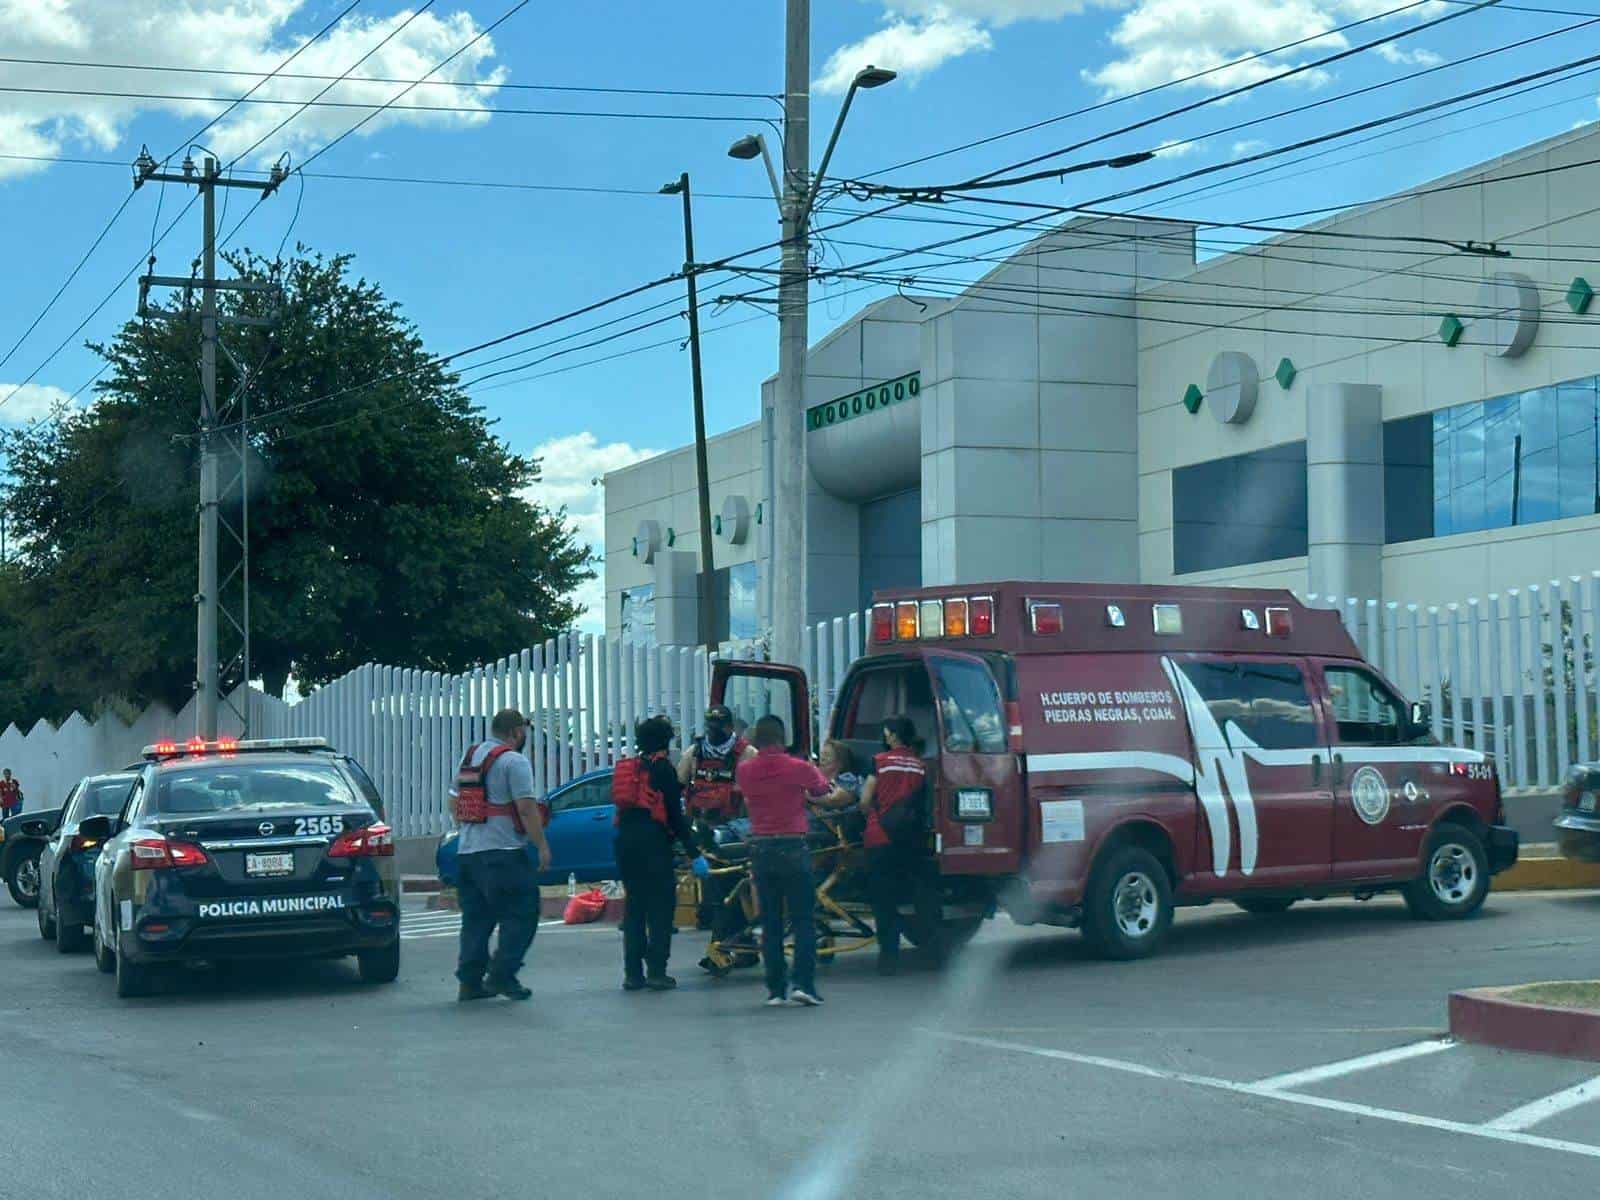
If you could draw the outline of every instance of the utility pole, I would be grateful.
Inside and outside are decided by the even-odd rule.
[[[774,507],[769,566],[772,576],[772,658],[778,662],[799,663],[801,652],[801,631],[806,611],[806,538],[805,383],[808,341],[808,296],[809,88],[810,0],[786,0],[782,239],[778,304],[780,347],[772,426],[774,477],[769,481]]]
[[[265,198],[278,188],[288,172],[276,166],[266,181],[223,179],[217,159],[207,155],[197,176],[192,159],[185,157],[181,174],[160,172],[146,149],[135,163],[134,189],[149,181],[197,186],[201,193],[204,230],[199,279],[150,275],[140,277],[139,315],[164,319],[189,320],[187,298],[196,287],[201,290],[201,395],[199,428],[200,484],[198,527],[197,651],[196,656],[197,736],[209,741],[216,738],[221,701],[218,638],[220,604],[218,535],[220,506],[216,363],[219,320],[240,324],[271,324],[267,319],[242,316],[219,318],[215,296],[218,290],[259,291],[275,290],[273,283],[245,280],[217,281],[215,273],[215,196],[217,187],[256,190]],[[170,312],[147,304],[150,286],[182,287],[186,296],[185,310]],[[248,437],[241,426],[240,439],[241,454],[248,453]],[[248,661],[244,662],[245,683],[248,687]]]
[[[710,600],[707,593],[713,579],[714,561],[703,391],[690,180],[685,171],[677,181],[666,184],[660,189],[663,194],[677,194],[682,196],[685,251],[684,273],[686,280],[689,324],[701,558],[701,612]],[[708,621],[701,620],[708,651],[714,652],[717,646]]]

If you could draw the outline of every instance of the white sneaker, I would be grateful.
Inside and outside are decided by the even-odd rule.
[[[765,1007],[784,1007],[788,1005],[789,1001],[784,997],[775,995],[768,998],[765,1002]]]
[[[792,1006],[814,1007],[823,1005],[823,1000],[820,996],[798,988],[791,989],[789,1001]]]

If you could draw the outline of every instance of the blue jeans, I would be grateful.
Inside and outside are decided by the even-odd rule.
[[[507,849],[459,855],[458,895],[462,917],[457,978],[464,983],[479,982],[487,975],[490,983],[514,982],[537,932],[540,913],[540,896],[535,869],[524,851]],[[489,942],[497,925],[500,937],[491,959]]]
[[[815,898],[808,849],[804,837],[756,837],[750,841],[752,865],[762,924],[762,953],[769,996],[785,996],[789,979],[783,949],[786,918],[794,939],[793,986],[815,995],[816,937],[814,915]]]

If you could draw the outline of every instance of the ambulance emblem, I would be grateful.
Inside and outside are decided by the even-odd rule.
[[[1354,809],[1362,821],[1370,825],[1379,825],[1387,816],[1390,809],[1390,793],[1384,778],[1377,768],[1369,765],[1361,767],[1354,775],[1351,785],[1351,796]]]

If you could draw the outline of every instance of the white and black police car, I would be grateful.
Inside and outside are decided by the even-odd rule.
[[[400,893],[392,830],[383,820],[381,797],[362,767],[318,738],[168,742],[150,746],[120,815],[89,818],[79,833],[108,839],[96,866],[93,942],[98,968],[114,975],[119,997],[148,993],[163,966],[200,961],[215,963],[262,957],[356,957],[363,981],[382,984],[396,979],[400,958]]]

